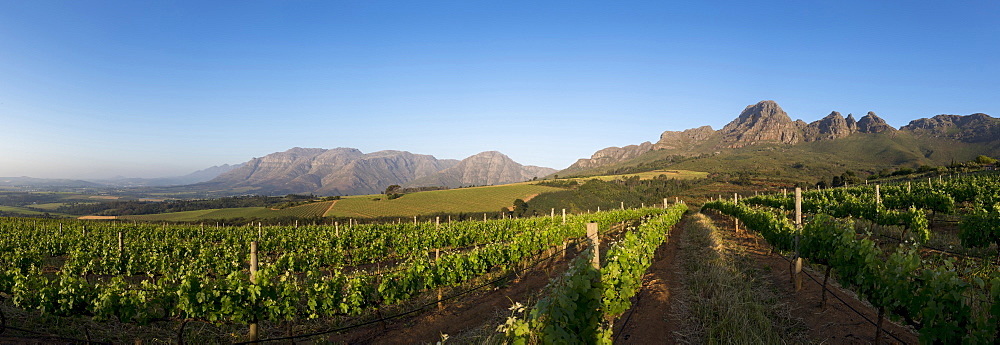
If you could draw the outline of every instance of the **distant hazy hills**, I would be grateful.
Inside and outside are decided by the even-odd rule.
[[[433,174],[415,179],[406,183],[405,186],[410,187],[438,186],[455,187],[477,185],[495,185],[526,181],[538,177],[542,177],[556,172],[556,169],[533,166],[524,166],[514,161],[507,156],[497,151],[487,151],[469,157],[452,166]]]
[[[503,184],[524,181],[554,173],[554,169],[520,165],[499,152],[484,152],[462,160],[438,159],[432,156],[416,154],[404,151],[379,151],[366,154],[352,148],[321,149],[317,148],[294,148],[287,151],[252,159],[241,166],[220,175],[206,184],[214,188],[246,189],[255,193],[277,194],[298,193],[314,193],[322,195],[346,195],[380,193],[391,185],[416,186],[440,186],[455,187],[473,185]]]
[[[239,167],[243,164],[224,164],[219,166],[215,166],[201,170],[182,176],[158,178],[133,178],[119,177],[108,179],[94,180],[89,181],[105,185],[125,187],[149,187],[189,185],[209,181],[224,173]]]
[[[647,142],[623,147],[610,147],[597,151],[588,159],[581,159],[558,174],[564,176],[576,174],[595,174],[631,166],[654,166],[653,162],[682,157],[700,157],[686,160],[675,167],[701,169],[711,171],[730,171],[734,169],[763,170],[779,173],[794,166],[799,167],[812,165],[826,166],[820,170],[834,171],[838,169],[857,168],[873,169],[908,164],[946,164],[952,161],[966,161],[980,154],[997,155],[1000,151],[1000,120],[980,113],[965,116],[953,115],[940,115],[929,118],[915,120],[896,130],[872,112],[856,120],[850,113],[846,118],[836,111],[821,119],[810,123],[799,120],[794,121],[773,101],[762,101],[745,108],[737,118],[718,131],[707,126],[681,131],[665,131],[656,143]]]
[[[237,168],[240,164],[231,165],[226,164],[219,166],[215,166],[194,172],[183,176],[156,178],[137,178],[117,177],[106,179],[77,180],[71,179],[54,179],[23,177],[0,177],[0,186],[54,188],[96,188],[119,187],[156,187],[189,185],[208,181],[227,171]]]
[[[0,178],[0,186],[22,186],[73,187],[77,188],[179,186],[167,187],[172,192],[207,192],[230,194],[268,194],[313,193],[321,195],[348,195],[381,193],[390,185],[409,187],[439,186],[452,187],[514,183],[554,174],[562,176],[644,171],[665,168],[718,172],[750,172],[771,176],[786,176],[802,180],[852,170],[871,171],[903,165],[943,165],[955,161],[967,161],[980,154],[1000,156],[1000,120],[980,113],[965,116],[943,115],[914,120],[899,129],[892,127],[871,111],[857,120],[851,113],[845,117],[836,111],[811,123],[793,119],[774,101],[762,101],[745,108],[738,117],[717,131],[707,126],[680,131],[664,131],[656,143],[646,142],[636,145],[605,148],[559,172],[549,168],[522,165],[496,151],[482,152],[460,161],[391,150],[367,153],[351,148],[296,148],[252,159],[242,164],[217,166],[179,177],[148,179],[119,178],[89,181],[60,179]]]

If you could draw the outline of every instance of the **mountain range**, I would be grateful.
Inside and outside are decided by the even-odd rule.
[[[942,115],[915,120],[897,130],[871,111],[857,120],[850,113],[846,118],[836,111],[812,123],[792,119],[776,102],[768,100],[747,106],[738,117],[717,131],[707,126],[680,131],[664,131],[656,143],[647,142],[621,147],[610,147],[597,151],[589,158],[581,159],[557,174],[562,176],[595,174],[617,168],[646,164],[671,157],[704,157],[703,164],[688,163],[677,167],[708,166],[719,164],[714,170],[726,170],[720,165],[734,165],[750,169],[755,166],[745,164],[748,160],[726,158],[752,151],[768,151],[781,150],[792,160],[800,160],[806,157],[824,159],[845,167],[853,164],[874,169],[909,164],[946,164],[952,161],[968,160],[979,154],[995,155],[1000,152],[1000,120],[981,113],[963,116],[957,115]]]
[[[312,193],[323,195],[347,195],[381,193],[390,185],[399,185],[409,187],[441,186],[454,188],[462,186],[504,184],[524,181],[554,173],[555,169],[520,165],[498,151],[490,151],[477,154],[460,161],[451,159],[437,159],[432,156],[392,150],[365,153],[353,148],[341,148],[329,149],[296,147],[289,150],[251,159],[239,167],[226,172],[203,184],[209,188],[244,189],[255,193],[270,194]]]
[[[63,179],[20,177],[0,177],[0,186],[17,187],[60,188],[92,188],[96,189],[121,187],[125,188],[144,187],[160,187],[190,185],[208,181],[223,173],[241,166],[241,164],[224,164],[200,170],[182,176],[153,178],[132,178],[120,176],[103,179]]]
[[[841,172],[848,169],[873,172],[903,165],[943,165],[957,161],[967,161],[978,155],[1000,156],[1000,119],[979,113],[968,115],[941,115],[914,120],[897,130],[871,111],[857,120],[851,113],[845,117],[836,111],[811,123],[792,119],[776,102],[768,100],[747,106],[736,118],[718,130],[705,126],[679,131],[664,131],[658,141],[598,150],[589,158],[580,159],[564,170],[521,165],[500,152],[486,151],[461,160],[436,158],[432,156],[392,150],[365,153],[353,148],[295,148],[253,159],[241,164],[216,166],[179,177],[148,179],[117,178],[91,181],[56,179],[0,178],[0,186],[37,186],[90,188],[172,186],[170,192],[209,191],[227,194],[291,194],[348,195],[381,193],[390,185],[409,187],[455,187],[515,183],[548,176],[585,176],[670,168],[715,172],[750,172],[772,176],[796,176],[802,178]]]

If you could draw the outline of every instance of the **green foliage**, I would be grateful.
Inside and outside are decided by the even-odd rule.
[[[569,217],[567,225],[547,217],[443,224],[392,224],[344,226],[276,226],[204,227],[197,225],[132,224],[13,218],[0,219],[5,236],[0,238],[0,294],[7,295],[15,306],[61,316],[90,316],[98,320],[117,319],[123,322],[144,323],[158,319],[192,319],[213,322],[249,323],[258,320],[298,320],[357,314],[378,306],[400,303],[434,287],[458,285],[493,271],[505,269],[573,237],[583,236],[585,221],[605,225],[662,213],[662,209],[613,211]],[[250,241],[259,241],[260,268],[255,282],[250,281],[247,264]],[[365,271],[364,265],[397,263],[390,273]],[[440,259],[435,261],[427,253],[441,249]],[[118,232],[122,232],[124,248],[118,249]],[[45,262],[64,262],[58,266],[47,266]]]
[[[988,287],[984,281],[980,286],[989,292],[990,299],[984,311],[977,314],[972,313],[974,300],[967,297],[971,285],[959,278],[951,261],[947,260],[940,266],[925,266],[916,247],[903,245],[890,253],[883,253],[871,240],[855,237],[851,221],[841,221],[820,213],[810,222],[805,225],[801,234],[801,256],[830,266],[836,271],[843,284],[851,286],[874,306],[898,315],[919,328],[921,343],[972,344],[991,344],[997,339],[996,326],[988,326],[989,322],[1000,319],[1000,305],[994,295],[1000,281],[1000,276],[995,276]],[[774,222],[753,222],[753,216],[762,211],[753,211],[746,206],[723,202],[713,202],[704,206],[742,219],[749,228],[759,231],[757,226],[774,227]],[[775,238],[778,248],[786,248],[787,239]],[[981,325],[988,330],[972,329],[971,325]]]
[[[370,197],[347,197],[337,202],[325,215],[331,217],[369,218],[390,217],[406,217],[430,215],[441,213],[448,214],[471,213],[479,213],[480,219],[483,213],[492,213],[503,207],[510,207],[512,200],[517,199],[525,200],[534,195],[542,196],[548,193],[563,190],[559,188],[530,184],[513,184],[507,185],[428,191],[406,194],[402,197],[395,199],[376,201],[372,201]],[[548,208],[546,210],[537,214],[548,214]]]
[[[793,249],[793,237],[796,232],[793,224],[786,218],[767,211],[754,209],[746,205],[720,201],[714,201],[703,204],[703,209],[714,209],[726,214],[728,214],[740,219],[748,227],[753,229],[759,233],[770,243],[779,249],[784,250],[789,250]]]
[[[202,210],[227,208],[266,207],[290,207],[303,204],[317,198],[312,195],[300,195],[290,194],[282,197],[258,195],[227,197],[203,200],[173,200],[160,202],[144,201],[117,201],[93,203],[74,203],[59,207],[55,210],[62,213],[82,215],[139,215]]]
[[[609,180],[592,179],[585,181],[576,188],[541,194],[530,200],[529,214],[548,214],[552,208],[558,210],[565,208],[568,212],[575,213],[591,211],[595,211],[599,208],[603,210],[619,208],[623,201],[626,207],[639,207],[643,204],[650,206],[663,203],[664,198],[672,198],[689,189],[711,183],[708,179],[641,179],[637,177],[627,179]]]
[[[524,200],[520,199],[515,199],[513,203],[513,215],[517,217],[523,217],[528,215],[528,204]]]
[[[551,293],[537,303],[531,311],[528,319],[520,323],[507,333],[514,344],[534,343],[549,344],[611,344],[611,333],[601,316],[601,272],[591,266],[590,261],[594,254],[592,250],[587,249],[572,262],[565,274],[551,283],[549,287]]]
[[[537,343],[548,344],[610,344],[612,332],[609,322],[624,313],[631,305],[630,299],[641,288],[642,276],[650,264],[656,248],[665,241],[670,228],[678,222],[687,209],[686,205],[680,204],[667,210],[663,214],[642,223],[639,228],[628,232],[622,241],[612,244],[608,252],[606,264],[599,270],[592,266],[593,252],[590,247],[572,261],[566,273],[553,279],[547,288],[549,293],[535,305],[524,319],[513,317],[497,329],[507,334],[510,343],[517,344]],[[511,309],[520,309],[519,304]]]
[[[977,208],[963,218],[959,225],[959,236],[964,247],[984,247],[988,246],[992,243],[1000,244],[1000,204],[996,204],[989,209]]]
[[[925,243],[930,237],[929,223],[926,215],[918,206],[938,208],[944,210],[954,210],[954,202],[948,195],[927,193],[905,194],[898,188],[884,188],[884,204],[879,204],[875,195],[874,186],[857,186],[849,188],[828,189],[803,193],[802,211],[808,213],[826,213],[838,218],[853,217],[867,219],[881,225],[903,225],[909,230],[913,239],[920,243]],[[789,210],[794,209],[794,196],[762,195],[746,198],[741,201],[751,205],[761,205]],[[903,207],[903,211],[891,209],[886,206]]]
[[[631,307],[631,299],[641,287],[643,275],[651,264],[656,248],[666,241],[671,227],[676,224],[687,210],[686,205],[680,204],[669,209],[667,213],[652,219],[640,225],[638,229],[628,232],[622,240],[613,244],[607,252],[607,261],[601,271],[601,280],[604,285],[603,299],[604,313],[607,318],[612,319],[619,316]]]
[[[999,161],[998,160],[984,155],[979,155],[972,161],[974,162],[981,165],[995,164]]]

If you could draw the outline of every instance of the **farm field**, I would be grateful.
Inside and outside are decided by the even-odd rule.
[[[506,185],[465,188],[436,191],[429,191],[407,194],[397,199],[389,200],[383,195],[352,196],[337,201],[325,216],[368,218],[376,217],[411,216],[438,213],[462,213],[495,212],[501,208],[512,206],[515,199],[527,200],[532,197],[542,193],[561,190],[560,188],[541,186],[529,183],[519,183]]]
[[[629,178],[637,175],[642,180],[657,178],[662,175],[669,179],[691,179],[704,178],[708,176],[708,172],[685,170],[666,169],[664,170],[657,170],[632,174],[610,175],[595,176],[579,178],[571,178],[572,180],[581,181],[592,179],[598,179],[608,181],[618,179]]]
[[[218,209],[200,210],[144,215],[137,215],[121,216],[118,218],[123,219],[147,221],[194,221],[208,219],[251,218],[301,217],[318,217],[323,215],[331,205],[332,201],[326,201],[313,203],[276,210],[264,207],[251,207]]]
[[[251,226],[233,227],[15,218],[0,219],[7,236],[0,238],[0,297],[6,328],[13,333],[23,329],[75,339],[91,338],[97,341],[119,343],[142,339],[156,343],[167,339],[215,343],[247,340],[247,324],[260,324],[264,338],[287,334],[288,320],[299,326],[298,333],[308,337],[308,330],[329,329],[375,317],[375,310],[394,313],[414,307],[413,302],[433,297],[433,288],[464,290],[467,283],[478,285],[485,279],[508,279],[538,257],[552,257],[555,250],[569,242],[577,249],[587,222],[595,223],[603,236],[613,238],[631,230],[623,224],[645,224],[644,236],[653,236],[676,222],[687,207],[682,204],[670,209],[654,208],[619,210],[568,216],[567,220],[545,217],[448,223],[439,227],[429,223],[340,226]],[[185,333],[176,331],[190,320],[205,322]],[[634,263],[622,261],[623,269]]]
[[[806,259],[807,263],[834,274],[837,280],[880,310],[890,313],[918,331],[921,343],[991,343],[998,339],[1000,315],[1000,264],[997,246],[1000,242],[1000,175],[990,174],[950,178],[940,177],[882,185],[875,184],[805,192],[800,205],[805,218],[800,231],[789,219],[796,208],[793,194],[750,196],[736,202],[718,199],[703,206],[737,219],[747,228],[757,231],[777,250]]]
[[[248,324],[258,323],[262,340],[291,335],[303,340],[357,343],[383,343],[405,338],[430,343],[448,333],[456,343],[561,343],[614,342],[636,343],[667,337],[698,344],[714,337],[748,342],[835,343],[847,342],[950,343],[993,344],[997,338],[996,320],[1000,320],[1000,272],[997,265],[1000,218],[1000,175],[979,175],[803,192],[802,208],[805,213],[801,232],[793,225],[794,193],[762,194],[742,190],[739,203],[719,199],[702,205],[703,214],[686,213],[686,204],[569,215],[564,226],[560,216],[446,223],[276,226],[215,226],[6,218],[0,224],[9,233],[0,243],[0,297],[0,307],[18,330],[27,327],[75,339],[96,335],[61,331],[47,319],[90,323],[89,329],[118,321],[95,336],[115,343],[163,337],[184,333],[186,342],[237,342],[249,339]],[[280,209],[254,208],[181,212],[175,219],[269,213],[317,214],[351,199],[374,203],[375,194]],[[524,184],[437,192],[483,191],[538,192],[537,185]],[[586,222],[598,222],[599,256],[585,239]],[[252,281],[249,243],[257,241],[259,269]],[[183,320],[203,321],[213,325],[178,333]],[[789,260],[797,255],[803,259],[803,272],[796,280]],[[735,323],[723,322],[698,310],[719,310]],[[742,329],[763,327],[770,330],[748,334]],[[256,288],[260,295],[245,295]]]
[[[43,211],[30,209],[22,207],[10,206],[0,206],[0,212],[9,212],[31,216],[38,216],[47,213],[54,216],[69,216],[60,213]]]

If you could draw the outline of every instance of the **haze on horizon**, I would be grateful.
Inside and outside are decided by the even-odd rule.
[[[724,2],[671,4],[667,2],[371,2],[250,2],[0,1],[0,94],[0,175],[51,178],[161,177],[182,175],[215,165],[237,163],[294,147],[354,147],[366,152],[393,149],[457,160],[489,149],[503,152],[519,163],[562,169],[602,148],[656,141],[661,132],[709,125],[718,130],[751,104],[773,98],[792,117],[812,122],[834,111],[860,116],[872,110],[896,128],[914,119],[942,114],[1000,113],[996,80],[1000,80],[1000,3],[979,1],[941,2]]]

